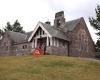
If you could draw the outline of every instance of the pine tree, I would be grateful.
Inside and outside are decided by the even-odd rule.
[[[98,4],[97,7],[95,9],[96,17],[95,18],[91,17],[90,16],[89,21],[92,27],[96,30],[97,30],[96,36],[97,35],[99,37],[96,43],[96,46],[100,48],[100,6]]]
[[[4,31],[13,31],[13,28],[11,24],[9,23],[11,22],[7,22],[7,26],[5,26]]]
[[[25,31],[24,31],[22,26],[21,25],[18,21],[17,19],[12,26],[13,26],[13,31],[16,32],[25,33]]]
[[[93,28],[97,30],[99,32],[95,33],[97,34],[97,37],[98,35],[100,39],[100,6],[98,4],[97,7],[95,10],[96,14],[96,18],[91,17],[90,19],[89,17],[89,21]]]
[[[0,29],[0,36],[4,34],[4,31]]]
[[[8,31],[12,31],[21,33],[25,33],[25,31],[24,31],[22,26],[21,25],[18,21],[17,19],[12,26],[9,21],[8,23],[7,21],[7,26],[5,26],[4,31],[4,32]]]

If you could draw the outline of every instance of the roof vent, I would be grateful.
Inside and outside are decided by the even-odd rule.
[[[51,25],[51,22],[50,21],[46,21],[45,24]]]

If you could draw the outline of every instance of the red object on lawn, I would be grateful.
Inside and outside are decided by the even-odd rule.
[[[32,51],[32,54],[37,58],[38,58],[45,53],[44,52],[44,51],[39,48],[34,48],[36,49]]]

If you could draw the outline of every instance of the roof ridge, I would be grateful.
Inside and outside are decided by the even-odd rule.
[[[76,26],[79,22],[80,23],[81,20],[85,18],[81,17],[76,19],[75,19],[65,22],[65,26],[63,30],[66,32],[68,31],[72,31]]]
[[[24,33],[17,32],[11,31],[7,31],[7,33],[11,32],[9,33],[14,33],[23,35],[27,35]]]
[[[77,18],[72,20],[66,21],[69,22],[78,20],[85,19],[83,17],[79,17],[81,18]]]

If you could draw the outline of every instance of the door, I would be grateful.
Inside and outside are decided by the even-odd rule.
[[[46,38],[39,38],[37,41],[37,47],[45,51],[46,49]]]

